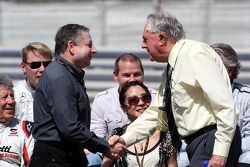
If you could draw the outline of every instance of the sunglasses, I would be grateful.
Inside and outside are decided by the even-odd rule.
[[[151,101],[151,96],[148,94],[142,94],[144,95],[139,96],[141,97],[135,96],[128,97],[128,98],[127,102],[128,100],[128,105],[132,106],[133,105],[138,105],[139,101],[141,100],[145,103],[150,103]]]
[[[26,63],[27,64],[28,64],[31,69],[37,69],[41,67],[42,64],[45,68],[52,62],[50,61],[34,61],[36,62]]]

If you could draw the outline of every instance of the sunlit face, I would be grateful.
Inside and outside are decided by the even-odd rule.
[[[151,99],[150,95],[148,95],[142,87],[138,85],[139,86],[133,86],[129,88],[125,94],[125,105],[123,109],[127,114],[129,119],[132,121],[133,121],[145,111],[149,106],[151,102]]]
[[[78,44],[73,46],[74,58],[74,65],[75,65],[79,68],[83,68],[89,66],[91,62],[92,57],[97,51],[95,47],[92,42],[91,36],[90,36],[89,32],[82,32],[82,35],[83,37]]]
[[[162,50],[163,46],[162,40],[160,40],[160,33],[153,33],[149,31],[150,25],[147,23],[146,23],[143,34],[143,40],[141,46],[141,48],[146,49],[149,54],[150,57],[149,57],[151,61],[164,62],[168,61],[167,60],[167,54],[164,54]]]
[[[10,122],[13,118],[15,114],[15,103],[14,94],[13,90],[2,86],[0,86],[0,122],[5,123]]]
[[[124,62],[120,61],[118,65],[119,65],[119,70],[118,74],[116,73],[113,74],[114,80],[118,81],[120,87],[132,81],[136,81],[143,82],[144,76],[144,75],[138,62]]]
[[[44,71],[47,64],[45,63],[40,63],[41,66],[37,68],[32,68],[32,65],[29,63],[36,62],[46,62],[51,61],[51,59],[44,56],[38,53],[37,53],[30,51],[29,51],[27,55],[27,60],[26,62],[21,64],[21,68],[26,77],[27,82],[29,83],[31,87],[36,88],[36,87],[41,76],[43,72]]]

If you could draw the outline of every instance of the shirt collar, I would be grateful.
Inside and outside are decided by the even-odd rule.
[[[84,78],[85,72],[85,71],[76,67],[68,61],[61,56],[57,56],[56,59],[57,63],[58,61],[60,65],[62,62],[63,67],[64,65],[70,73],[76,77],[78,78],[76,79],[82,80]]]
[[[27,90],[28,89],[32,94],[35,92],[35,89],[32,87],[31,86],[27,80],[26,78],[25,82],[25,86]]]
[[[185,42],[185,40],[180,40],[176,42],[171,51],[169,55],[168,60],[169,65],[173,68],[175,68],[175,66],[179,52],[180,52],[180,50],[184,44]]]

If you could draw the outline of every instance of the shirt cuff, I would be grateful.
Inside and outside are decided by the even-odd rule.
[[[127,132],[122,135],[121,137],[124,141],[127,147],[131,146],[131,145],[136,142],[133,141],[136,141],[136,138],[134,138],[134,135],[130,134],[131,133],[127,131]]]
[[[214,155],[222,156],[227,157],[228,157],[229,152],[231,144],[229,143],[223,143],[216,141],[216,138],[215,140],[213,154]]]

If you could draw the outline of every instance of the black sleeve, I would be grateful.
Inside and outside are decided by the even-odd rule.
[[[78,107],[79,99],[75,97],[79,95],[79,83],[75,81],[69,77],[65,77],[57,80],[50,84],[48,90],[48,94],[50,94],[51,108],[52,106],[51,112],[57,128],[61,136],[64,140],[81,148],[86,148],[92,152],[100,152],[105,153],[109,148],[108,143],[104,140],[98,137],[93,133],[89,129],[84,122],[81,121],[79,114]]]

